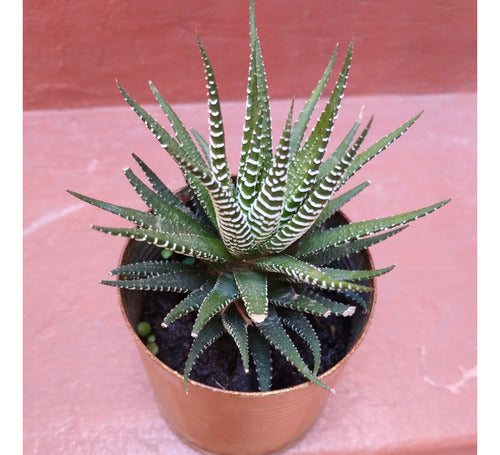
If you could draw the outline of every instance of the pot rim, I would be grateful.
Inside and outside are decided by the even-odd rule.
[[[310,387],[320,387],[308,380],[300,384],[290,387],[274,390],[262,392],[251,392],[228,390],[211,386],[189,379],[186,393],[189,393],[189,388],[194,387],[215,393],[253,399],[263,397],[287,394]],[[369,307],[369,313],[358,339],[341,360],[328,370],[317,377],[321,379],[330,375],[343,366],[354,353],[364,339],[371,324],[376,303],[377,291],[377,281],[373,278],[373,289],[371,293],[371,304]],[[122,289],[117,288],[119,304],[122,315],[129,330],[136,343],[144,354],[159,367],[177,378],[183,383],[184,381],[184,376],[164,363],[149,351],[138,335],[130,322],[126,313],[124,303],[122,297]],[[120,255],[119,265],[122,265],[127,249],[137,240],[129,239],[124,246]],[[372,271],[374,267],[373,259],[369,249],[364,249],[366,254]],[[350,219],[341,210],[337,211],[350,223]],[[333,387],[331,392],[335,393]]]

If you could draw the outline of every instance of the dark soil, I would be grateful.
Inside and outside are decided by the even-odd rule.
[[[184,296],[167,292],[148,292],[143,307],[143,315],[142,319],[150,323],[159,349],[158,358],[168,366],[182,374],[192,341],[191,331],[197,312],[186,315],[166,328],[161,327],[164,317]],[[225,334],[199,357],[190,375],[190,379],[218,388],[240,391],[258,391],[256,375],[253,367],[247,375],[244,370],[238,349],[230,336]],[[330,316],[326,318],[310,318],[319,338],[322,348],[322,355],[319,374],[329,369],[341,360],[347,353],[347,344],[351,334],[351,318],[347,317]],[[306,382],[305,378],[276,351],[272,352],[273,369],[272,390],[280,389]],[[292,332],[288,332],[307,364],[312,368],[313,357],[308,347]]]

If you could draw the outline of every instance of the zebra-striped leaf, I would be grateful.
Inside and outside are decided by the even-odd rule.
[[[204,210],[192,211],[177,198],[175,194],[171,192],[152,170],[136,155],[132,154],[133,157],[137,162],[146,176],[151,185],[158,195],[168,203],[183,211],[183,212],[197,221],[208,231],[213,232],[216,222],[215,214],[209,193],[203,186],[199,180],[191,174],[185,174],[186,181],[192,196],[192,200],[194,205],[200,204],[200,200],[204,200],[201,206]],[[209,221],[207,224],[207,217]]]
[[[253,2],[250,6],[250,31],[251,53],[255,56],[254,65],[257,89],[257,93],[260,115],[259,124],[260,136],[259,140],[260,158],[262,165],[259,170],[258,181],[258,189],[265,177],[267,170],[270,166],[272,155],[271,121],[267,81],[262,54],[256,26],[255,13],[255,6]]]
[[[258,270],[283,274],[291,280],[295,282],[307,284],[324,289],[337,290],[371,291],[369,287],[358,285],[343,281],[334,279],[316,267],[290,256],[282,255],[279,256],[269,257],[253,260],[249,263]]]
[[[254,201],[248,214],[248,221],[257,242],[261,243],[269,238],[278,225],[281,217],[286,186],[288,165],[289,165],[289,153],[290,131],[293,112],[293,102],[289,111],[283,134],[275,155],[273,159],[271,168],[268,173],[260,190],[257,197]]]
[[[207,85],[208,103],[210,134],[210,163],[213,173],[219,182],[225,187],[230,188],[233,186],[225,151],[225,137],[222,116],[218,91],[213,69],[207,54],[199,38],[198,39],[198,45],[201,52],[205,70]]]

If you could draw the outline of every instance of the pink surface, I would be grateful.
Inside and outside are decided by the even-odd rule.
[[[475,454],[476,431],[476,94],[411,96],[359,96],[346,98],[333,135],[335,144],[351,126],[363,104],[365,119],[375,112],[375,122],[367,141],[373,142],[424,108],[425,112],[409,132],[363,170],[348,187],[369,178],[373,183],[345,207],[346,214],[355,221],[417,208],[452,196],[454,200],[440,211],[413,224],[407,231],[371,249],[377,268],[397,263],[396,270],[378,280],[379,292],[376,313],[368,336],[339,379],[336,396],[331,397],[322,416],[303,439],[283,453],[288,455],[339,454]],[[89,223],[120,224],[121,220],[71,198],[64,190],[68,188],[106,200],[142,207],[120,170],[135,164],[129,153],[136,152],[175,189],[183,185],[180,173],[130,109],[124,107],[58,111],[31,111],[24,116],[24,448],[26,454],[196,454],[170,431],[159,415],[137,352],[121,319],[114,290],[98,284],[116,264],[124,241],[90,230]],[[235,172],[245,103],[223,104],[232,168]],[[178,104],[177,111],[187,125],[206,132],[205,104]],[[289,102],[273,102],[274,131],[281,130]]]

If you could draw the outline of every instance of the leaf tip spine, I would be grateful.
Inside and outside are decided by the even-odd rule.
[[[365,110],[365,105],[362,105],[358,118],[358,122],[361,122],[362,121],[363,113],[364,108]]]
[[[250,317],[252,321],[253,321],[256,323],[261,323],[267,318],[267,314],[249,314]]]
[[[356,309],[356,306],[349,306],[342,314],[343,317],[347,317],[351,316],[355,313]]]

